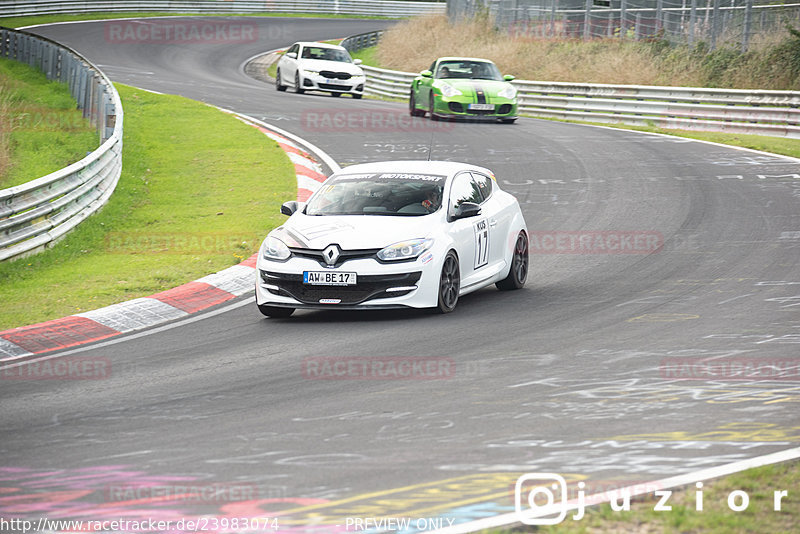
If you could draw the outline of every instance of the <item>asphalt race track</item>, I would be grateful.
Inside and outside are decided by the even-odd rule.
[[[168,44],[108,40],[105,22],[53,25],[30,30],[77,49],[118,82],[181,95],[253,116],[308,139],[343,165],[368,161],[424,158],[431,143],[434,159],[467,161],[493,169],[502,187],[518,196],[532,235],[531,270],[525,290],[507,293],[488,288],[461,299],[455,312],[444,317],[417,311],[351,313],[297,311],[289,320],[267,320],[245,299],[164,330],[70,351],[73,356],[108,359],[113,371],[108,379],[87,381],[7,380],[0,390],[0,515],[87,519],[118,518],[279,517],[281,531],[312,532],[355,531],[348,518],[395,517],[452,519],[460,522],[513,509],[514,481],[525,472],[553,472],[602,487],[639,483],[791,448],[800,443],[800,162],[681,139],[524,118],[511,125],[409,121],[406,104],[278,91],[243,74],[242,63],[253,55],[301,40],[331,39],[387,26],[382,20],[216,18],[212,20],[257,25],[258,41]],[[313,374],[322,358],[381,358],[426,359],[438,372],[414,378],[352,379]],[[130,491],[138,487],[174,489],[211,484],[231,490],[214,499],[155,498],[155,490]],[[758,373],[737,374],[744,365],[774,364]],[[700,371],[711,367],[703,358],[720,364],[712,381]],[[623,251],[607,248],[620,241],[631,245]],[[584,238],[592,249],[569,248]],[[420,58],[421,70],[434,58]]]

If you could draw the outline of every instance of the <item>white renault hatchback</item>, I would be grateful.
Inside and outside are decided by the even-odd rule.
[[[362,98],[366,79],[363,70],[358,66],[362,63],[360,59],[353,60],[345,48],[337,45],[315,42],[297,42],[291,46],[278,62],[276,76],[276,89],[284,92],[289,85],[300,95],[307,90],[326,91],[335,97],[348,92],[355,98]]]
[[[419,161],[397,161],[354,165],[343,169],[326,180],[306,204],[292,201],[283,204],[281,212],[291,216],[283,225],[270,232],[260,248],[257,261],[256,299],[259,310],[266,316],[287,317],[297,308],[330,309],[436,308],[444,314],[454,309],[460,296],[492,284],[503,290],[521,288],[526,281],[528,269],[528,237],[527,228],[516,198],[500,189],[490,170],[463,163]]]

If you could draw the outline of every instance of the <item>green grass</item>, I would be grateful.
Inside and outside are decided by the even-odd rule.
[[[281,202],[296,197],[296,185],[293,166],[277,144],[252,127],[212,107],[177,96],[159,95],[117,84],[125,109],[123,172],[118,186],[107,205],[47,252],[0,265],[0,330],[33,323],[92,309],[161,291],[238,263],[256,251],[265,233],[286,218],[278,213]]]
[[[253,13],[219,13],[215,14],[191,13],[150,12],[146,13],[136,12],[115,13],[100,12],[96,13],[70,14],[37,15],[29,16],[7,17],[0,18],[0,25],[9,28],[19,28],[33,25],[86,20],[99,20],[123,18],[132,18],[192,16],[224,17],[229,16],[297,18],[326,18],[349,19],[385,19],[389,17],[361,15],[313,14],[281,13],[275,12]]]
[[[55,171],[81,159],[99,146],[99,137],[96,130],[77,108],[66,84],[48,80],[44,74],[28,65],[0,57],[0,189],[24,183]]]
[[[629,511],[613,511],[608,504],[587,508],[585,517],[578,521],[571,520],[572,512],[561,524],[550,527],[531,527],[484,531],[493,534],[500,534],[537,531],[546,534],[623,533],[671,533],[735,534],[796,532],[800,521],[800,462],[787,462],[748,470],[717,480],[706,482],[699,491],[694,485],[680,490],[674,490],[666,505],[672,506],[672,511],[653,511],[657,500],[652,498],[632,499]],[[735,490],[745,491],[749,497],[749,506],[745,511],[735,512],[728,507],[728,495]],[[773,492],[786,490],[789,494],[781,500],[781,512],[773,509]],[[696,510],[697,492],[702,492],[703,511]]]
[[[355,59],[361,59],[363,64],[374,67],[379,67],[378,61],[376,55],[377,49],[377,45],[372,47],[365,48],[350,54]]]

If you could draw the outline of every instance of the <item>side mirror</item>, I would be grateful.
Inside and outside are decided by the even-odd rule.
[[[290,216],[297,211],[298,207],[298,201],[287,201],[281,205],[280,212],[282,214]]]
[[[353,64],[357,65],[361,65],[363,63],[361,59],[354,59],[353,62]]]
[[[481,208],[478,204],[470,202],[464,202],[456,208],[453,218],[455,220],[477,216],[481,213]]]
[[[431,78],[433,77],[433,75],[432,71],[428,70],[424,70],[420,72],[420,74],[422,77]]]
[[[293,52],[290,52],[286,54],[286,56],[292,59],[297,59],[297,53]]]
[[[515,79],[515,76],[507,74],[503,76],[503,78],[504,80],[509,82]]]

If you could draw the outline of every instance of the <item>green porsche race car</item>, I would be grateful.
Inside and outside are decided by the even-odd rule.
[[[410,115],[422,117],[429,112],[432,119],[455,118],[496,120],[508,123],[514,122],[517,118],[517,89],[509,82],[515,78],[510,75],[503,76],[492,61],[478,58],[443,57],[436,60],[428,70],[424,70],[412,82],[409,100]]]

